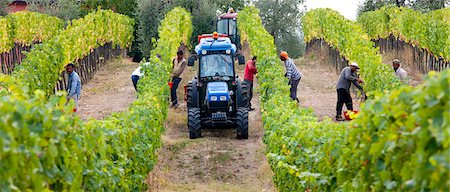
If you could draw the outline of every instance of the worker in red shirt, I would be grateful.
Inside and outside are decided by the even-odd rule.
[[[251,102],[253,95],[253,83],[254,75],[258,73],[257,71],[256,64],[257,58],[255,55],[251,60],[247,61],[246,66],[244,72],[244,81],[249,89],[248,102],[249,111],[253,110],[255,109],[251,107]]]

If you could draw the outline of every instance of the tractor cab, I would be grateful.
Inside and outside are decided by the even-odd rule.
[[[188,123],[190,138],[193,139],[201,137],[201,130],[210,127],[236,127],[237,131],[237,137],[244,139],[248,138],[248,123],[247,119],[243,120],[243,118],[248,118],[247,99],[247,90],[246,86],[237,76],[235,70],[235,59],[240,64],[245,64],[244,56],[237,54],[237,48],[228,37],[221,36],[216,32],[213,34],[208,34],[199,36],[199,43],[195,48],[195,53],[188,59],[188,65],[193,67],[195,62],[198,62],[198,74],[186,85],[185,98],[187,99],[188,117]]]
[[[231,8],[228,12],[219,16],[217,22],[216,29],[219,34],[223,34],[227,35],[230,39],[232,43],[236,45],[239,50],[241,47],[240,41],[240,37],[237,26],[237,18],[238,14],[232,9]]]

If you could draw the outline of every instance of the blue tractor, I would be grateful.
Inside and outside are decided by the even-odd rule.
[[[246,84],[237,77],[235,70],[235,60],[237,59],[239,64],[245,64],[244,56],[237,54],[237,48],[228,37],[219,36],[216,32],[212,35],[205,35],[199,36],[199,43],[195,48],[195,53],[188,60],[188,65],[192,67],[197,60],[198,62],[198,74],[190,81],[186,87],[185,95],[187,100],[189,136],[191,140],[202,137],[202,129],[215,127],[230,128],[236,128],[237,136],[238,139],[248,139],[248,107],[247,94],[248,92]]]

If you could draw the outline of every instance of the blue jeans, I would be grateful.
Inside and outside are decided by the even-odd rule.
[[[182,78],[177,77],[173,77],[172,79],[173,85],[171,89],[171,97],[172,105],[174,105],[178,104],[178,100],[176,91],[178,87],[180,82],[181,82]]]
[[[132,77],[131,78],[135,89],[137,92],[137,86],[138,80],[141,78],[137,75],[132,75]]]
[[[301,78],[297,80],[290,80],[289,83],[290,87],[291,85],[290,90],[290,95],[291,99],[298,101],[299,101],[297,97],[297,91],[298,85],[300,81]]]

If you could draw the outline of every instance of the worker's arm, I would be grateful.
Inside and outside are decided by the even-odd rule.
[[[354,80],[353,82],[354,86],[358,88],[359,90],[363,90],[363,87],[359,84],[357,80]]]
[[[253,63],[252,62],[249,66],[250,71],[254,73],[252,74],[254,74],[258,73],[257,69]]]
[[[179,69],[174,71],[172,76],[177,77],[179,77],[181,75],[185,68],[187,64],[188,63],[184,60],[181,64]]]
[[[350,81],[354,82],[355,81],[359,79],[357,78],[354,76],[353,76],[350,68],[346,68],[348,69],[344,71],[345,78]]]

